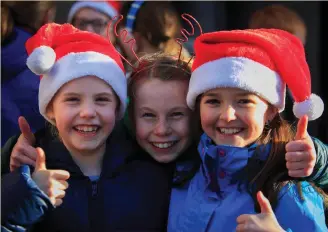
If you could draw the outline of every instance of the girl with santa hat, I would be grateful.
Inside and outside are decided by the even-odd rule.
[[[184,185],[173,189],[171,195],[168,231],[284,231],[327,231],[324,212],[326,197],[324,193],[307,182],[289,178],[288,168],[299,169],[304,153],[295,150],[299,142],[309,139],[306,130],[308,120],[314,120],[322,115],[324,104],[317,95],[311,93],[311,76],[301,41],[287,32],[273,29],[222,31],[200,35],[195,42],[195,57],[187,98],[187,105],[199,114],[203,132],[198,148],[201,164],[199,169],[193,178]],[[279,115],[284,109],[286,85],[288,85],[296,101],[293,110],[299,120],[296,134],[292,131],[290,125]]]
[[[35,134],[37,155],[34,170],[30,172],[30,166],[24,165],[12,172],[2,176],[2,231],[24,231],[32,227],[34,231],[165,231],[169,196],[170,179],[166,168],[138,150],[129,134],[116,125],[123,116],[127,105],[127,80],[120,55],[109,41],[96,34],[79,30],[69,24],[47,24],[25,43],[29,55],[27,65],[31,71],[41,76],[39,91],[39,106],[40,112],[56,131],[57,135],[40,132],[42,136]]]

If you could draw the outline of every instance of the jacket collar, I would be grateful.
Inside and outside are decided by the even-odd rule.
[[[223,145],[217,145],[204,133],[201,138],[198,148],[201,160],[201,169],[207,183],[208,184],[214,181],[216,185],[218,177],[229,181],[225,182],[230,182],[235,174],[247,165],[249,159],[253,158],[257,159],[261,161],[265,161],[269,153],[271,146],[269,145],[264,145],[260,147],[255,143],[252,144],[246,147],[238,147]],[[255,154],[260,157],[254,157],[255,151],[257,149],[263,149],[263,152],[257,153]]]

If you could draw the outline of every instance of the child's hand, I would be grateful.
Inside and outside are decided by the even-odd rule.
[[[25,164],[35,166],[36,156],[37,158],[37,153],[36,149],[32,146],[35,142],[35,138],[31,130],[29,125],[25,118],[21,116],[20,118],[19,116],[18,123],[20,128],[21,134],[14,147],[11,154],[10,159],[10,170],[13,171],[20,166]]]
[[[35,170],[33,174],[32,173],[32,178],[36,183],[41,190],[46,194],[47,194],[51,201],[54,206],[58,206],[62,204],[62,200],[65,195],[65,191],[68,187],[67,179],[68,179],[70,175],[68,171],[62,170],[46,170],[45,156],[44,152],[41,148],[37,148],[37,157],[36,161]]]
[[[306,177],[311,175],[316,161],[316,153],[315,148],[313,142],[311,138],[307,132],[308,118],[307,116],[303,116],[298,122],[296,135],[294,141],[289,142],[286,146],[286,153],[285,157],[287,162],[286,163],[288,170],[289,176],[294,177]]]
[[[260,190],[257,194],[257,199],[261,208],[261,212],[260,214],[252,215],[248,214],[240,215],[237,219],[237,220],[238,226],[237,224],[236,232],[243,232],[247,231],[258,232],[282,232],[284,231],[279,224],[271,207],[269,200],[265,197],[264,196]]]

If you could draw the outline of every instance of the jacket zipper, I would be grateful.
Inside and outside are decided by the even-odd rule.
[[[99,199],[97,199],[98,197],[98,180],[96,181],[92,181],[88,180],[91,182],[91,189],[89,189],[89,191],[91,190],[91,195],[89,201],[89,207],[88,211],[90,227],[88,231],[100,231],[96,228],[100,227],[97,225],[99,224],[98,219],[96,215],[97,203]]]
[[[98,190],[98,181],[94,181],[93,183],[92,181],[92,195],[91,193],[92,197],[96,197]]]

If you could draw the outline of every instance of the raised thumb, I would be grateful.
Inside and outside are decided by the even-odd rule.
[[[35,169],[35,171],[44,170],[46,170],[46,159],[45,154],[42,148],[38,147],[37,149],[36,147],[37,155]]]
[[[260,190],[257,194],[257,200],[259,204],[261,209],[261,213],[272,213],[273,215],[273,211],[271,205],[269,201],[263,194]]]
[[[299,140],[303,139],[307,137],[307,131],[308,121],[308,117],[309,116],[306,115],[302,116],[298,122],[297,126],[296,137],[295,135],[295,140]]]
[[[35,137],[31,130],[29,125],[26,119],[22,116],[21,115],[18,119],[18,122],[20,130],[23,135],[27,140],[31,146],[33,146],[35,142]]]

